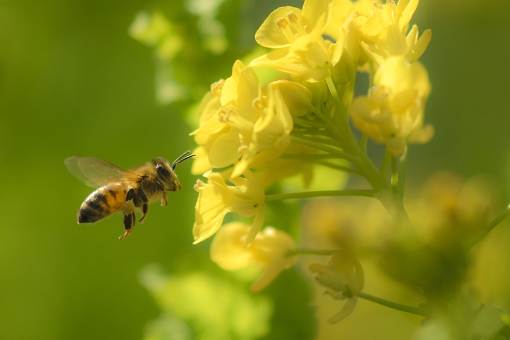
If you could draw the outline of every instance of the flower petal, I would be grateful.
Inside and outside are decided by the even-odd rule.
[[[303,6],[302,12],[303,24],[307,26],[307,30],[313,30],[317,27],[323,33],[324,29],[328,22],[332,0],[305,0]]]
[[[289,12],[293,12],[299,19],[301,16],[301,10],[297,8],[289,6],[284,6],[286,7],[281,7],[272,12],[266,19],[257,31],[255,35],[255,39],[260,46],[271,48],[279,48],[289,46],[289,41],[276,25],[276,21],[281,18],[286,16]]]
[[[262,274],[250,287],[250,291],[255,293],[260,291],[268,285],[284,270],[287,264],[287,260],[285,257],[281,257],[274,260],[267,266]]]
[[[398,3],[397,8],[397,12],[401,12],[401,16],[399,22],[399,29],[403,31],[404,29],[409,23],[419,3],[419,0],[400,0]]]
[[[407,55],[409,61],[412,63],[419,59],[425,51],[429,44],[431,40],[432,36],[432,32],[430,29],[426,29],[428,30],[425,30],[412,47],[412,51],[410,55]]]
[[[232,68],[232,76],[226,79],[223,85],[221,97],[221,105],[224,107],[230,107],[234,106],[235,102],[237,101],[238,95],[237,90],[240,76],[243,69],[245,68],[243,63],[237,59]]]
[[[344,319],[351,314],[356,306],[357,302],[357,296],[355,296],[351,298],[347,300],[347,301],[344,305],[341,311],[332,317],[328,319],[328,323],[334,324],[339,322]]]
[[[241,145],[239,139],[238,134],[232,129],[230,132],[219,136],[214,142],[211,147],[209,154],[209,161],[212,166],[216,168],[223,168],[228,166],[232,164],[238,160],[241,156],[238,152],[238,150]]]
[[[262,204],[256,209],[258,210],[255,216],[253,223],[247,236],[245,241],[242,246],[244,248],[248,248],[251,244],[259,232],[262,227],[263,221],[264,223],[265,213],[265,206],[266,205]]]
[[[199,243],[210,237],[219,230],[222,224],[224,217],[229,211],[223,210],[213,218],[202,224],[195,223],[193,230],[194,241],[193,244]]]
[[[195,155],[194,160],[191,169],[191,173],[195,175],[202,174],[212,168],[209,162],[208,157],[207,150],[202,146],[198,146],[193,152],[196,156]]]
[[[271,88],[278,89],[282,96],[288,109],[292,115],[297,116],[301,116],[306,114],[309,110],[313,97],[312,93],[309,89],[302,85],[296,82],[285,80],[279,80],[271,83]],[[275,104],[276,108],[278,111],[278,104]]]
[[[251,252],[241,247],[242,241],[249,231],[249,226],[243,223],[237,222],[233,222],[222,227],[215,236],[210,249],[210,255],[212,260],[218,264],[223,270],[237,270],[245,267],[253,261],[253,256]]]

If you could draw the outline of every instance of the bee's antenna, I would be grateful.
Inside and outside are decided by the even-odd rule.
[[[192,154],[190,150],[188,150],[181,155],[173,162],[171,166],[173,171],[174,170],[175,170],[176,165],[180,163],[185,160],[195,156],[197,155],[193,154]]]

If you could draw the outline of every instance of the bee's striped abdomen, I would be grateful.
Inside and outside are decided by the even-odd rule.
[[[126,191],[122,185],[118,183],[114,183],[98,189],[88,196],[81,206],[78,212],[77,219],[78,223],[93,223],[105,217],[122,209],[125,203]]]

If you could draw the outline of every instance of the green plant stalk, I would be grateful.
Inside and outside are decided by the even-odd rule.
[[[337,106],[335,114],[338,118],[334,120],[338,127],[342,133],[342,139],[341,143],[343,151],[361,160],[360,162],[355,164],[360,175],[366,179],[375,191],[374,196],[381,202],[388,212],[396,213],[395,217],[398,219],[399,223],[405,230],[408,237],[417,238],[417,236],[410,220],[403,206],[403,202],[398,197],[398,170],[395,165],[395,170],[393,183],[397,185],[393,188],[387,179],[375,165],[365,151],[358,144],[350,126],[348,119],[342,119],[346,117],[346,111],[341,100],[330,76],[326,78],[331,95],[334,99],[334,101]],[[390,194],[386,196],[385,192]]]
[[[360,148],[365,154],[367,151],[368,136],[364,133],[362,133],[360,143]]]
[[[316,161],[317,164],[320,164],[330,168],[353,174],[357,175],[361,175],[360,174],[356,169],[341,165],[334,164],[334,163],[323,160]]]
[[[338,96],[338,93],[330,76],[326,78],[326,82],[336,105],[337,112],[334,114],[339,118],[335,120],[341,132],[341,140],[339,140],[343,149],[346,153],[350,154],[357,158],[361,159],[361,163],[355,163],[358,167],[360,174],[367,179],[367,180],[375,190],[381,191],[389,189],[388,185],[365,151],[361,149],[356,140],[350,127],[347,114],[342,102]]]
[[[391,183],[392,193],[395,198],[396,199],[400,201],[399,198],[398,191],[399,193],[399,179],[398,166],[397,159],[395,156],[391,156],[391,167],[392,171],[391,178]]]
[[[315,197],[320,197],[343,196],[350,196],[371,197],[375,194],[375,190],[333,190],[329,191],[317,191],[301,192],[293,193],[277,194],[265,195],[265,202],[270,201],[288,199],[308,198]]]
[[[381,166],[381,170],[380,170],[382,178],[387,178],[388,172],[390,166],[391,160],[391,155],[388,149],[386,147],[385,152]]]
[[[318,137],[308,136],[300,132],[296,131],[292,131],[292,136],[293,136],[321,144],[325,144],[333,147],[337,147],[337,143],[335,143],[335,140],[323,138]]]
[[[337,136],[341,136],[341,133],[339,129],[335,126],[330,118],[321,111],[323,110],[315,110],[317,111],[313,111],[326,125],[327,123],[327,128],[331,130],[331,132]]]
[[[298,159],[306,161],[315,161],[329,159],[334,159],[338,158],[333,155],[329,154],[284,154],[280,157],[282,158],[289,159]]]
[[[387,300],[362,292],[358,293],[359,297],[376,303],[393,309],[413,314],[428,317],[430,316],[430,313],[425,309],[417,307],[405,305],[397,303]]]
[[[400,157],[400,161],[398,177],[398,194],[401,202],[403,202],[404,193],[405,189],[405,179],[407,167],[407,148],[406,146],[403,156]]]
[[[503,212],[502,212],[492,221],[477,235],[467,242],[466,246],[468,250],[480,242],[486,236],[500,223],[509,215],[510,215],[510,206],[509,204]]]
[[[325,125],[321,120],[321,122],[310,120],[305,119],[297,117],[293,117],[294,123],[300,125],[305,126],[309,126],[326,129],[327,127],[326,123]]]
[[[346,111],[343,104],[337,91],[334,83],[330,74],[325,80],[329,90],[333,98],[336,105],[336,109],[341,111],[341,116],[343,116],[344,120],[347,120],[348,118],[346,114]],[[343,136],[340,133],[339,137]]]
[[[291,135],[291,141],[300,144],[306,145],[311,147],[331,154],[355,164],[361,163],[363,161],[350,154],[329,146],[314,142],[295,136]]]

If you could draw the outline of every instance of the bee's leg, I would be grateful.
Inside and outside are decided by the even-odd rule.
[[[135,209],[134,199],[135,197],[135,193],[133,189],[130,189],[127,194],[124,206],[122,210],[124,215],[123,222],[125,230],[125,233],[118,238],[122,239],[130,235],[133,230],[134,225],[136,220],[134,211]]]
[[[166,206],[168,205],[167,198],[167,192],[165,191],[163,191],[161,201],[161,206]]]
[[[142,201],[142,211],[143,215],[139,221],[140,223],[144,223],[143,222],[146,217],[148,210],[148,205],[149,207],[148,200],[148,199],[145,193],[140,189],[138,189],[137,192]]]
[[[119,237],[119,239],[123,239],[130,235],[132,232],[134,228],[133,228],[135,224],[135,216],[134,212],[130,213],[132,214],[124,215],[123,224],[124,222],[125,233]]]

